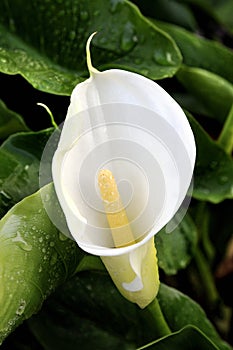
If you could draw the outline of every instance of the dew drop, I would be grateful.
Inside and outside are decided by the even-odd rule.
[[[88,12],[86,11],[82,11],[81,10],[80,15],[81,20],[85,21],[88,20],[89,16]]]
[[[69,34],[69,36],[70,40],[74,40],[76,36],[76,32],[75,31],[71,31]]]
[[[20,248],[26,251],[30,251],[32,250],[32,246],[25,241],[20,234],[20,233],[18,230],[17,233],[16,237],[12,239],[12,242],[16,242]]]
[[[0,58],[0,62],[4,64],[6,64],[7,63],[7,59],[3,58]]]
[[[57,252],[54,252],[52,256],[51,255],[50,263],[52,266],[56,264],[58,255]]]
[[[136,65],[140,65],[142,62],[143,61],[139,58],[136,58],[134,61],[134,62]]]
[[[144,68],[142,69],[141,70],[141,74],[147,76],[149,72],[149,70],[145,68]]]
[[[60,240],[63,241],[65,241],[69,238],[63,234],[60,232],[59,231],[59,235],[58,235]]]
[[[123,32],[121,37],[120,46],[123,51],[127,52],[133,49],[133,48],[136,44],[138,41],[138,39],[135,33],[135,30],[133,25],[129,22],[128,21],[125,25]]]
[[[157,63],[161,65],[167,65],[171,62],[168,61],[168,55],[163,51],[161,49],[157,49],[156,51],[155,49],[153,56],[153,60]]]
[[[119,4],[123,1],[121,0],[110,0],[110,11],[113,15],[117,10],[118,4]]]
[[[208,195],[210,192],[210,190],[206,188],[202,188],[201,191],[204,195]]]
[[[26,306],[26,301],[25,300],[21,300],[20,303],[20,304],[17,310],[16,309],[16,314],[20,316],[21,315],[24,313]]]
[[[211,161],[209,165],[212,170],[216,169],[217,165],[218,167],[218,162],[216,161]]]
[[[219,183],[222,184],[223,184],[227,183],[229,179],[228,176],[224,175],[222,175],[219,179]]]

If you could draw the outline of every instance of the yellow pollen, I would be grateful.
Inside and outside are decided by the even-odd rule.
[[[104,204],[105,210],[110,228],[111,228],[114,244],[116,248],[127,246],[135,243],[135,240],[133,236],[127,216],[126,212],[122,203],[115,179],[110,170],[104,169],[99,172],[98,179],[98,183],[102,200]]]

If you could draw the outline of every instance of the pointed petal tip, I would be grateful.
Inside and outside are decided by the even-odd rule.
[[[99,72],[96,68],[93,67],[91,59],[90,49],[90,45],[93,38],[97,33],[97,31],[95,32],[93,32],[89,37],[86,44],[86,55],[88,71],[89,71],[90,75],[94,75],[92,74]]]

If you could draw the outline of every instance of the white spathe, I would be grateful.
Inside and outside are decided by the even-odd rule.
[[[196,152],[193,134],[184,112],[169,94],[156,83],[138,74],[122,70],[114,69],[101,72],[92,67],[89,48],[91,36],[87,43],[87,58],[90,78],[76,86],[71,95],[71,101],[61,135],[58,147],[53,158],[52,170],[55,189],[60,203],[65,215],[70,232],[80,247],[89,253],[101,256],[113,280],[123,295],[143,307],[149,303],[157,293],[158,283],[150,282],[151,278],[158,276],[156,256],[151,247],[154,235],[172,219],[184,199],[192,178]],[[99,193],[97,181],[99,171],[104,168],[111,170],[118,184],[119,191],[127,213],[133,234],[137,243],[121,248],[115,248]],[[156,267],[150,269],[149,256]],[[146,284],[150,285],[147,297],[145,292]],[[124,272],[119,271],[120,265]],[[131,276],[127,280],[126,275]]]

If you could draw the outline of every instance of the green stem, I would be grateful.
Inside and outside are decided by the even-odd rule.
[[[218,139],[218,143],[223,147],[227,154],[231,155],[233,150],[233,104],[232,106],[227,117],[222,130]]]
[[[219,300],[219,295],[215,284],[214,281],[211,270],[202,251],[197,247],[194,257],[195,262],[200,276],[204,291],[205,291],[207,298],[210,307],[215,307],[217,303]]]
[[[199,202],[197,207],[195,219],[196,225],[198,229],[198,237],[199,243],[203,246],[204,252],[208,259],[208,261],[212,263],[215,255],[215,249],[210,239],[209,234],[209,229],[210,215],[206,202],[202,201],[204,202]]]
[[[154,325],[153,326],[155,331],[155,335],[158,339],[159,338],[163,337],[172,333],[165,319],[161,309],[157,298],[155,298],[142,312],[146,313],[146,318],[149,323]]]

